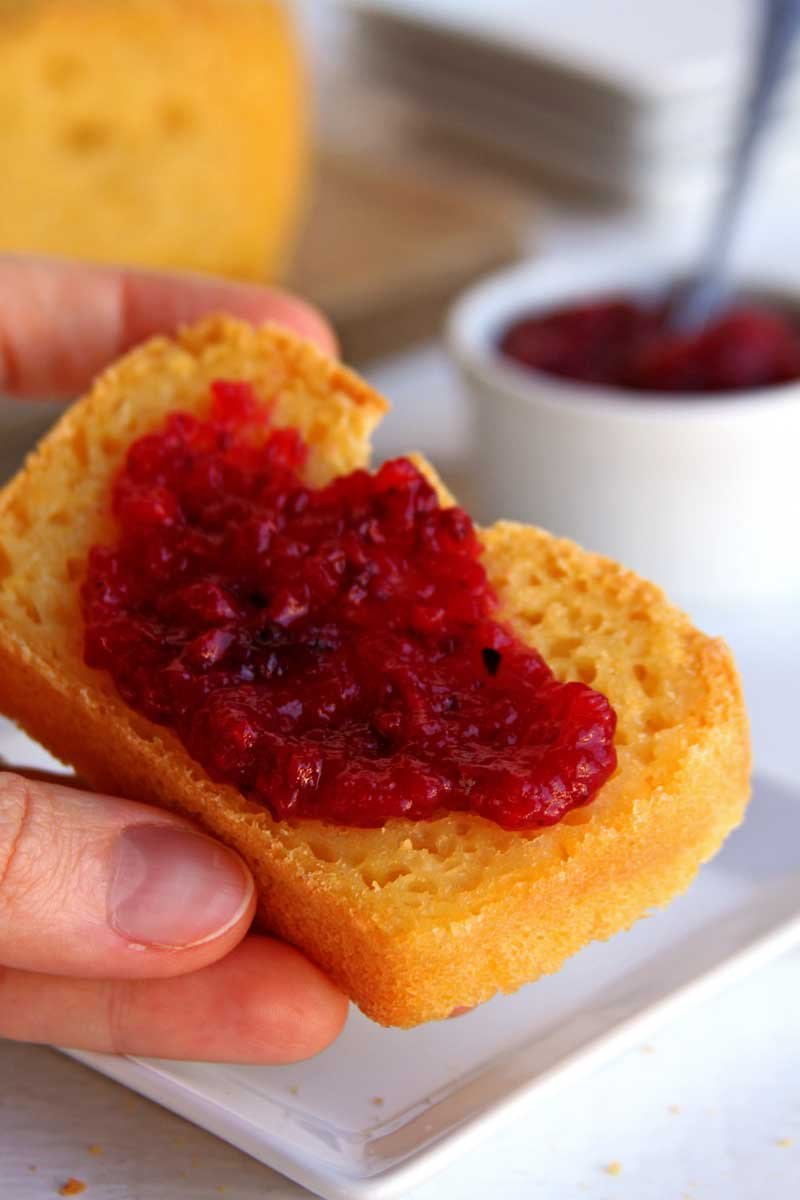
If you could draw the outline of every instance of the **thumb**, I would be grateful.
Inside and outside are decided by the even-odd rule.
[[[253,917],[255,901],[254,883],[246,866],[235,854],[177,817],[133,802],[81,792],[65,786],[34,781],[14,774],[0,773],[0,964],[29,971],[93,978],[161,977],[193,971],[222,957],[244,936]]]

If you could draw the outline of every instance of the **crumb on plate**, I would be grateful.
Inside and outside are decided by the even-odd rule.
[[[87,1186],[85,1182],[71,1176],[59,1189],[58,1195],[63,1196],[72,1196],[81,1194],[86,1190]]]
[[[615,1160],[608,1164],[605,1168],[606,1173],[613,1176],[617,1176],[621,1174],[622,1170],[622,1164],[618,1161]]]

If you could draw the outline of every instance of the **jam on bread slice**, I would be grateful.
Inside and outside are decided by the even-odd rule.
[[[230,783],[277,819],[314,818],[340,825],[377,828],[393,818],[420,821],[458,810],[478,814],[507,829],[528,830],[554,824],[575,808],[589,803],[616,768],[615,713],[607,698],[582,681],[557,681],[540,654],[498,619],[498,598],[486,575],[478,533],[464,509],[442,502],[433,485],[408,457],[341,475],[323,487],[311,487],[301,477],[309,450],[296,428],[276,426],[249,382],[215,380],[207,416],[173,412],[162,427],[133,442],[111,487],[111,509],[118,527],[113,543],[91,547],[81,592],[85,663],[110,674],[129,707],[176,732],[191,756],[219,783]]]
[[[152,339],[104,373],[86,398],[70,409],[0,496],[0,708],[99,789],[171,808],[198,821],[243,854],[257,879],[261,923],[296,944],[325,969],[370,1017],[387,1025],[409,1026],[439,1018],[553,971],[587,942],[612,935],[683,890],[742,817],[748,794],[749,738],[740,685],[728,648],[701,633],[653,586],[609,561],[537,529],[503,522],[480,532],[480,560],[503,631],[546,662],[559,684],[580,684],[580,694],[605,696],[616,713],[616,768],[587,802],[564,809],[554,824],[509,828],[480,814],[480,806],[437,807],[422,819],[391,815],[374,827],[343,823],[263,804],[254,790],[204,768],[158,711],[127,703],[107,670],[85,664],[84,598],[92,548],[115,546],[120,535],[111,497],[133,443],[163,431],[177,412],[207,422],[215,381],[244,383],[276,429],[294,429],[306,449],[298,469],[306,486],[320,490],[368,464],[370,432],[387,406],[358,377],[284,331],[214,317],[171,338]],[[416,462],[446,510],[453,502],[427,465]],[[214,655],[219,639],[212,640],[186,653]],[[256,595],[241,621],[258,617]],[[491,654],[484,671],[491,680],[498,660]]]

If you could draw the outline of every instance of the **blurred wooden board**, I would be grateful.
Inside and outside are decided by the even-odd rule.
[[[288,277],[288,285],[320,306],[334,322],[347,361],[361,362],[397,351],[438,334],[443,315],[454,296],[477,277],[518,257],[526,224],[520,205],[501,186],[494,190],[483,181],[474,188],[464,176],[450,181],[411,157],[388,164],[377,157],[328,151],[320,156],[312,206]]]

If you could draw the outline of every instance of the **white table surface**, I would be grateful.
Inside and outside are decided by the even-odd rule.
[[[414,1200],[485,1200],[496,1196],[514,1200],[583,1198],[594,1200],[798,1200],[800,1186],[800,953],[793,953],[686,1016],[583,1083],[557,1095],[414,1193]],[[87,1195],[102,1200],[169,1200],[176,1196],[290,1199],[310,1194],[204,1132],[49,1049],[0,1043],[0,1182],[3,1194],[18,1200],[45,1200],[71,1176],[87,1182]],[[711,630],[729,635],[746,681],[758,763],[788,777],[796,775],[797,717],[800,712],[800,614],[794,605],[776,605],[773,611],[702,610],[696,616]],[[442,352],[433,345],[376,367],[368,373],[396,405],[377,441],[381,456],[419,445],[440,461],[455,483],[462,476],[470,445],[464,395]]]

